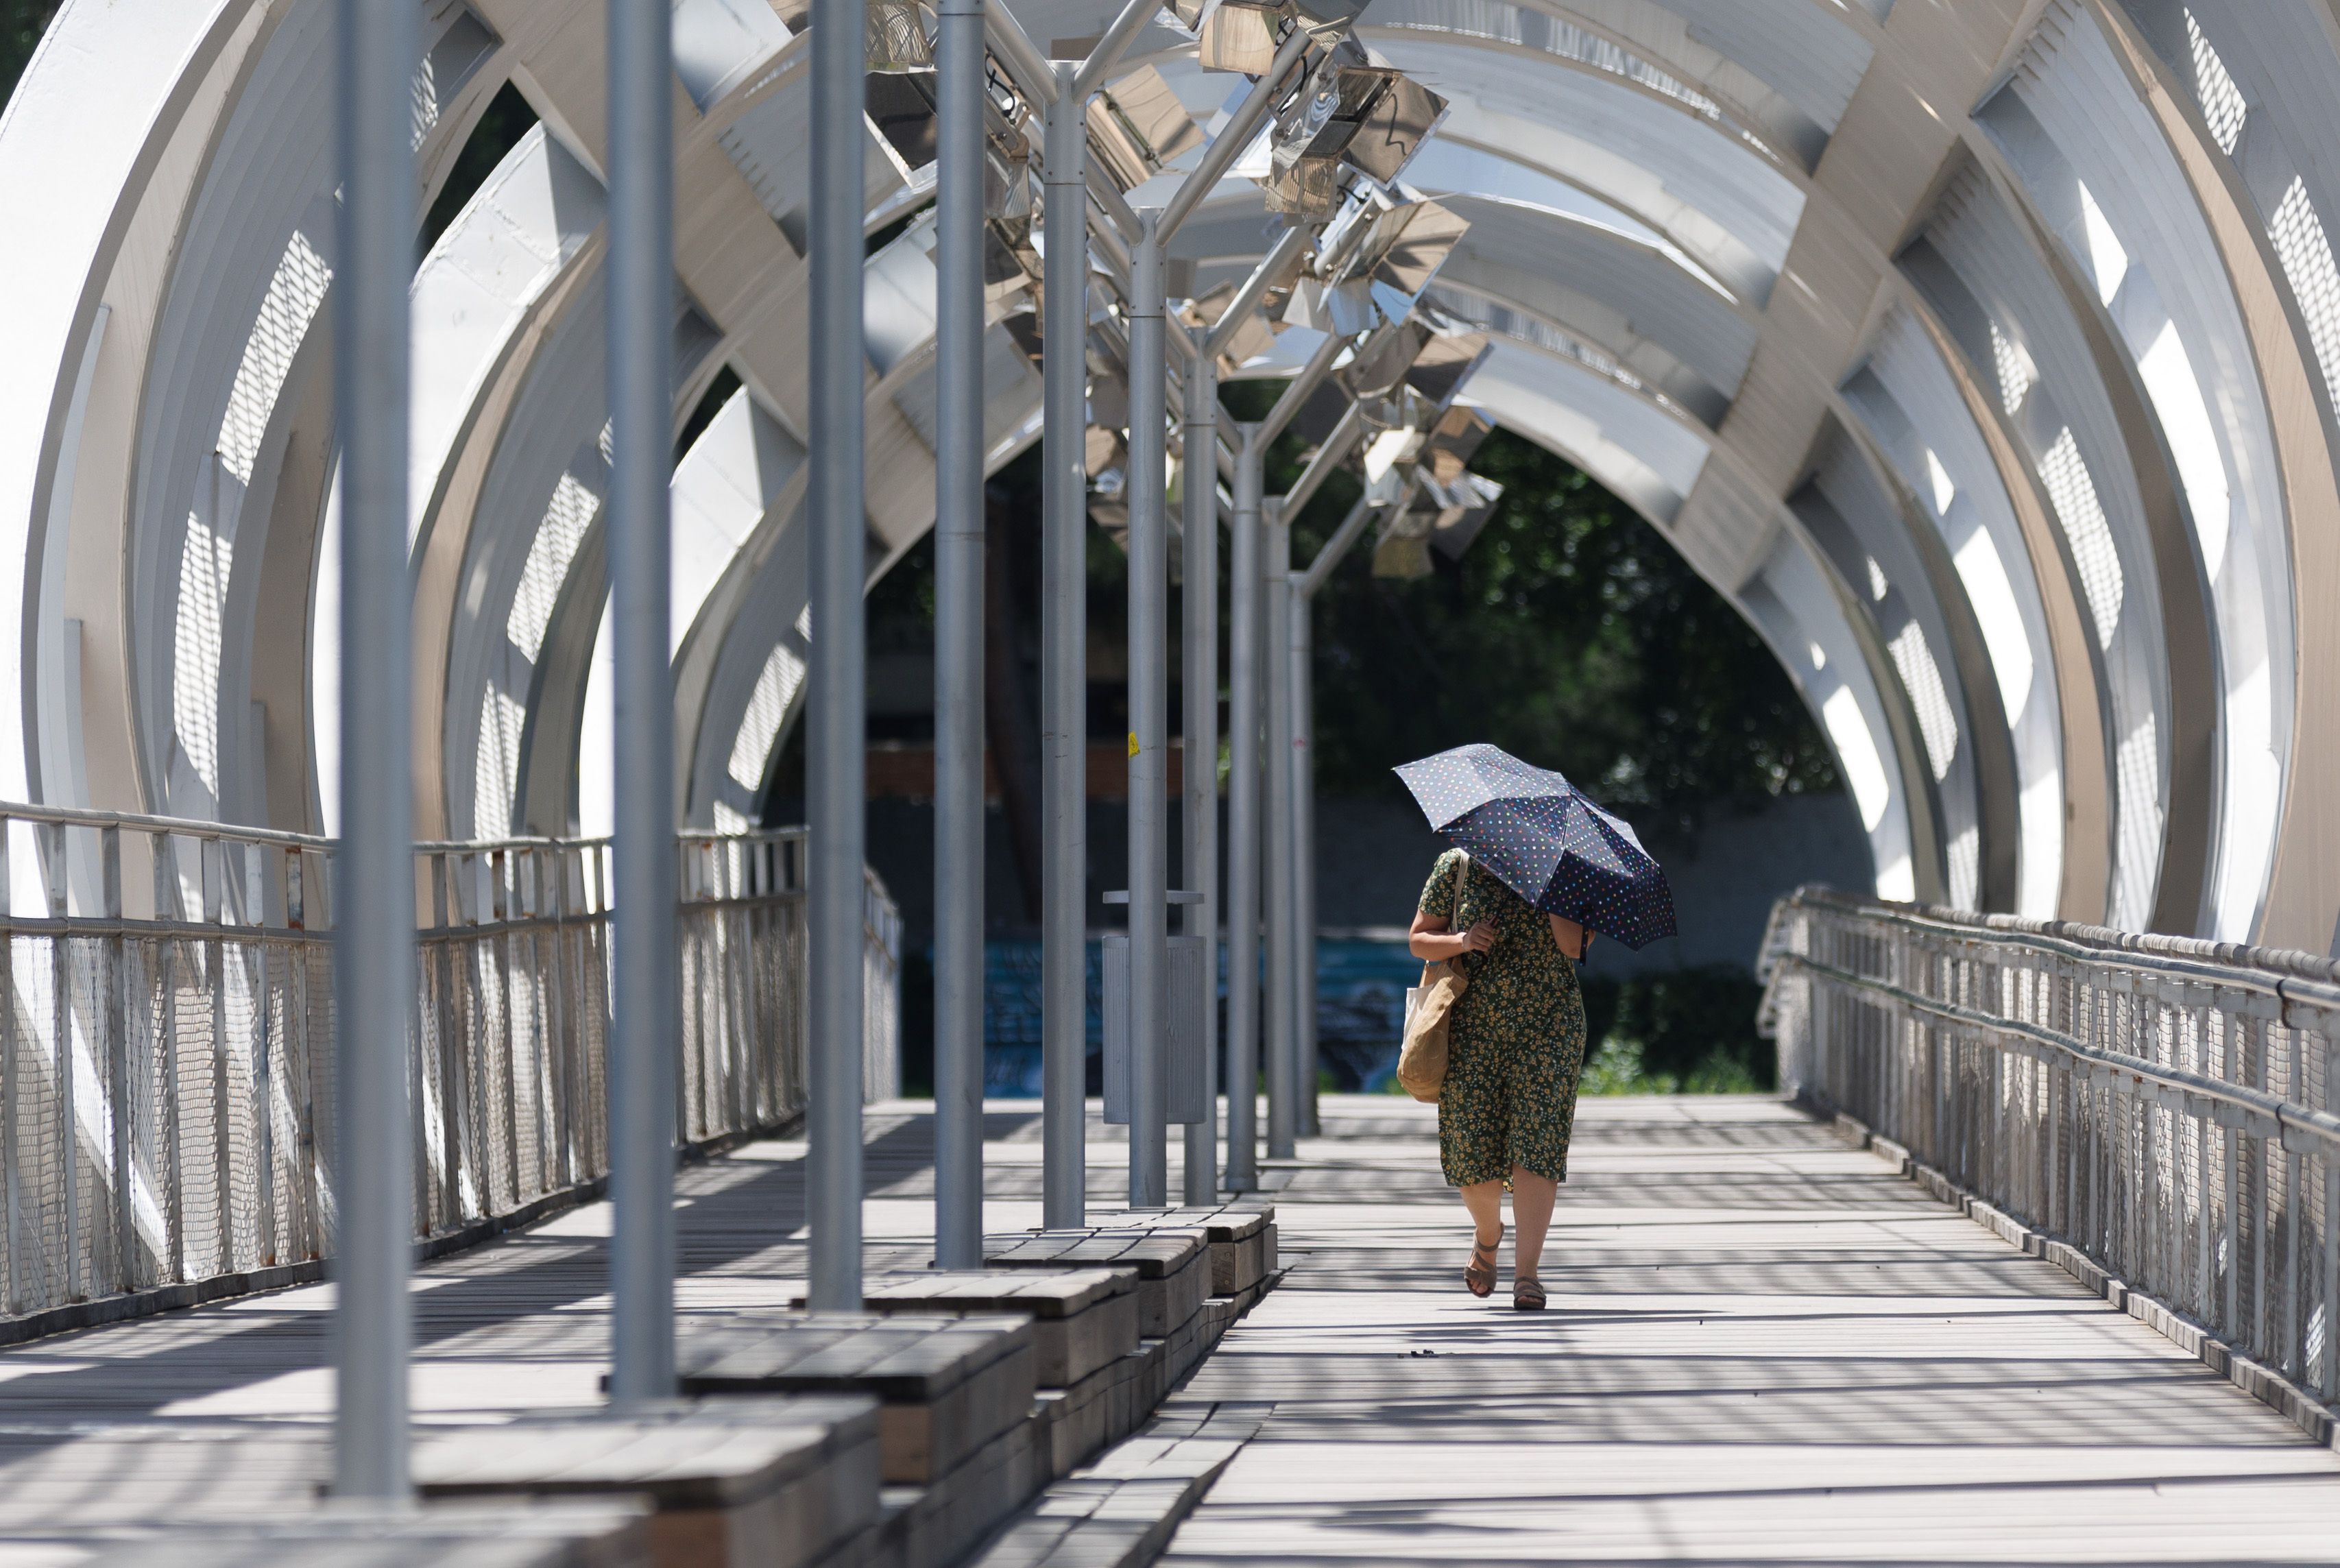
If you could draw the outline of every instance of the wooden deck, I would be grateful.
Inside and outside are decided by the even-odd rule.
[[[42,1339],[0,1351],[0,1568],[46,1568],[84,1561],[95,1529],[253,1522],[311,1505],[330,1468],[332,1285],[321,1284]],[[609,1340],[608,1205],[596,1203],[418,1270],[412,1400],[417,1432],[508,1420],[522,1413],[600,1406]],[[768,1140],[683,1169],[677,1183],[681,1265],[677,1307],[686,1321],[709,1322],[746,1309],[783,1308],[802,1293],[806,1260],[803,1143]],[[923,1266],[931,1255],[932,1178],[930,1119],[916,1106],[873,1107],[867,1126],[868,1268]],[[995,1230],[1039,1224],[1040,1147],[1037,1105],[987,1116],[988,1220]],[[1100,1206],[1120,1206],[1125,1149],[1093,1125],[1090,1189]]]
[[[1274,1401],[1274,1412],[1176,1536],[1165,1563],[2326,1563],[2340,1560],[2340,1460],[2176,1347],[1783,1105],[1760,1099],[1588,1100],[1542,1272],[1553,1309],[1540,1317],[1463,1294],[1466,1222],[1437,1175],[1430,1107],[1359,1097],[1324,1102],[1324,1128],[1276,1197],[1288,1278],[1232,1332],[1186,1390],[1189,1399]]]
[[[1167,1412],[1265,1416],[1172,1543],[1169,1563],[2330,1563],[2340,1559],[2340,1461],[2166,1342],[1774,1100],[1588,1101],[1544,1271],[1554,1309],[1539,1318],[1461,1291],[1465,1222],[1436,1170],[1430,1111],[1399,1099],[1327,1099],[1325,1132],[1293,1167],[1272,1169],[1287,1278],[1231,1333]],[[85,1560],[94,1529],[246,1521],[308,1505],[326,1471],[330,1287],[307,1287],[0,1350],[0,1568],[52,1568]],[[420,1273],[414,1398],[419,1429],[499,1421],[522,1411],[595,1405],[606,1347],[605,1208],[592,1206]],[[681,1309],[699,1320],[784,1303],[803,1275],[801,1145],[767,1142],[683,1173]],[[898,1106],[869,1118],[871,1266],[920,1262],[932,1192],[926,1118]],[[1038,1223],[1037,1107],[989,1118],[989,1228],[1002,1232]],[[1093,1126],[1092,1199],[1117,1206],[1123,1148]]]

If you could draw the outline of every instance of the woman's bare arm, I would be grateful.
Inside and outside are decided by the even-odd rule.
[[[1574,920],[1554,914],[1547,914],[1555,942],[1563,955],[1572,959],[1582,959],[1590,950],[1595,934]]]
[[[1468,952],[1485,952],[1495,940],[1492,922],[1483,919],[1459,935],[1451,933],[1449,919],[1418,912],[1410,928],[1408,947],[1413,955],[1428,962],[1452,959]]]

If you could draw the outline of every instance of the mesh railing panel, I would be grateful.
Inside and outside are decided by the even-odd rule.
[[[1778,1041],[1782,1087],[1867,1124],[1958,1184],[2038,1230],[2062,1239],[2117,1277],[2332,1404],[2340,1400],[2340,1355],[2332,1324],[2340,1305],[2340,968],[2315,957],[2041,922],[1869,903],[1809,888],[1780,902],[1766,939],[1764,1021]]]
[[[197,824],[0,806],[0,1169],[6,1215],[0,1227],[0,1316],[24,1317],[102,1296],[307,1263],[329,1253],[335,1229],[332,958],[325,897],[330,843]],[[533,841],[419,848],[417,969],[411,1083],[418,1237],[448,1237],[606,1176],[610,886],[607,841]],[[805,1104],[803,834],[789,830],[682,840],[679,1140],[694,1145],[786,1125]],[[897,1092],[899,918],[874,875],[869,888],[868,1084],[873,1095]]]

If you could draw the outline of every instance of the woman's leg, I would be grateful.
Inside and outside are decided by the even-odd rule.
[[[1503,1183],[1499,1179],[1462,1186],[1459,1190],[1474,1224],[1476,1243],[1482,1252],[1491,1253],[1500,1241],[1502,1233],[1501,1202]],[[1551,1202],[1547,1199],[1545,1213],[1548,1220]]]
[[[1539,1262],[1556,1199],[1557,1182],[1518,1166],[1512,1173],[1513,1215],[1515,1225],[1515,1279],[1536,1280]],[[1490,1183],[1489,1187],[1499,1187],[1501,1184]],[[1465,1188],[1466,1201],[1471,1189]]]

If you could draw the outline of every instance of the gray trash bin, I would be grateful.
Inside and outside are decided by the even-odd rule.
[[[1174,935],[1169,938],[1166,1122],[1189,1125],[1207,1119],[1203,1046],[1205,997],[1203,974],[1205,942],[1199,935]],[[1116,932],[1103,938],[1104,1118],[1109,1124],[1126,1125],[1130,1119],[1131,1073],[1128,1016],[1130,988],[1128,938]]]

